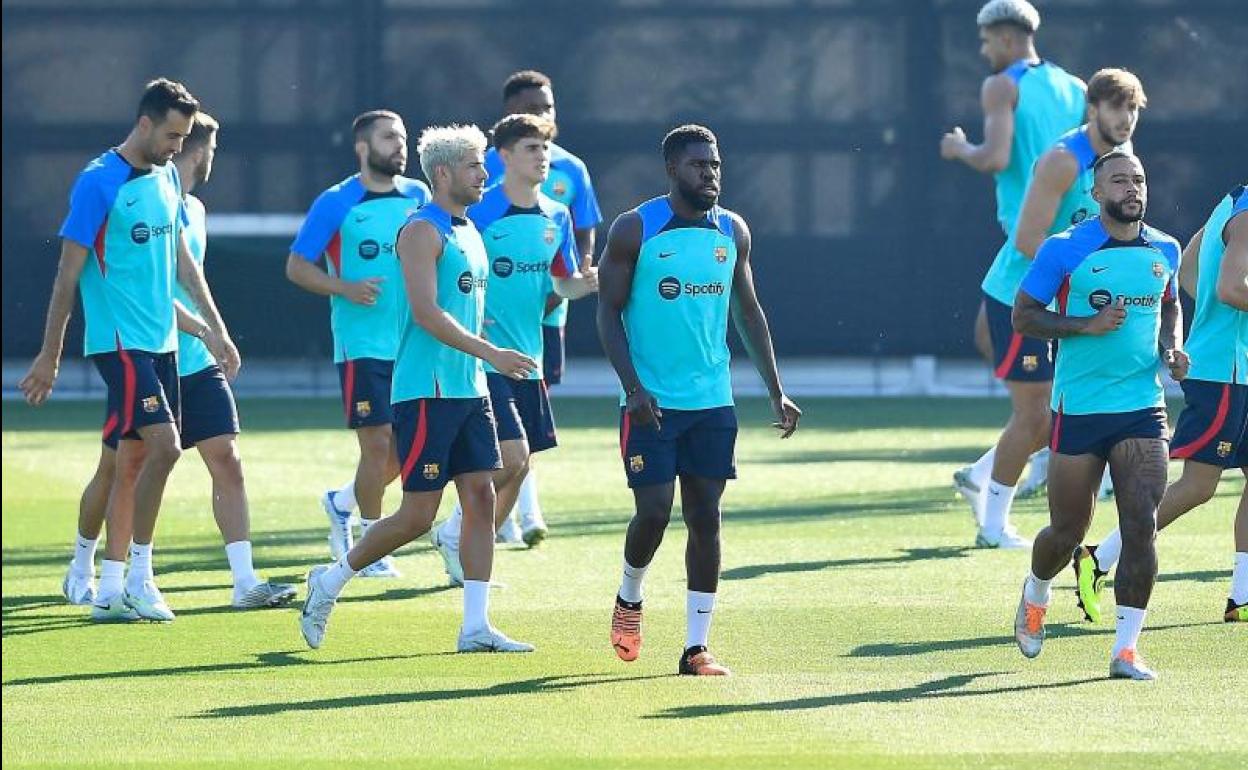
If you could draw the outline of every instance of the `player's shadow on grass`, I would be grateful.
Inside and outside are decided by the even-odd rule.
[[[450,701],[511,695],[536,695],[566,691],[599,685],[672,678],[668,675],[617,676],[597,674],[587,675],[549,676],[501,683],[484,687],[386,693],[350,696],[317,700],[269,703],[215,708],[189,717],[197,719],[229,719],[241,717],[264,716],[293,712],[313,712],[362,707]]]
[[[1093,677],[1049,683],[994,687],[980,690],[963,690],[969,685],[982,678],[1000,676],[1007,672],[986,672],[980,673],[954,675],[893,690],[877,690],[776,701],[739,704],[710,704],[673,707],[642,717],[648,719],[685,719],[710,717],[755,712],[793,711],[866,704],[889,704],[943,698],[961,698],[1073,687],[1107,680]]]
[[[832,560],[749,565],[731,568],[723,571],[720,576],[722,580],[746,580],[768,575],[818,571],[835,568],[902,564],[914,561],[966,558],[976,549],[971,546],[945,546],[939,547],[902,549],[897,556],[860,557]]]
[[[913,449],[879,448],[834,449],[822,448],[802,451],[796,450],[766,452],[750,459],[750,463],[767,464],[857,462],[887,463],[892,462],[942,464],[956,466],[970,462],[982,452],[982,447],[973,446],[940,447]]]
[[[860,645],[848,653],[845,657],[900,657],[932,653],[957,651],[999,646],[1012,646],[1017,643],[1013,636],[1000,635],[996,636],[907,642],[894,642]],[[1112,625],[1093,626],[1085,623],[1055,623],[1046,625],[1046,632],[1049,639],[1059,638],[1096,636],[1112,636],[1115,632]],[[1149,633],[1178,629],[1184,629],[1220,625],[1218,621],[1180,623],[1148,627]]]

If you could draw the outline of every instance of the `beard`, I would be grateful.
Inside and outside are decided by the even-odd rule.
[[[682,182],[678,182],[677,191],[681,198],[696,210],[704,212],[711,210],[717,203],[718,199],[718,195],[710,195],[701,189],[697,187],[688,186]]]
[[[383,156],[374,152],[370,148],[367,164],[372,171],[380,175],[389,176],[401,175],[405,171],[406,161],[400,156]]]
[[[1105,214],[1115,221],[1128,224],[1141,221],[1144,217],[1146,206],[1143,200],[1137,198],[1133,202],[1139,203],[1138,212],[1129,214],[1124,211],[1125,202],[1107,202],[1104,206]]]

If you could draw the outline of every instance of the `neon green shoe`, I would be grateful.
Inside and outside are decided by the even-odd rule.
[[[1100,570],[1095,559],[1095,546],[1080,546],[1075,549],[1072,559],[1072,567],[1076,574],[1077,586],[1076,591],[1077,603],[1088,622],[1099,623],[1101,619],[1101,598],[1106,582],[1108,573]]]
[[[1234,601],[1228,598],[1224,618],[1224,622],[1248,622],[1248,603],[1235,605]]]

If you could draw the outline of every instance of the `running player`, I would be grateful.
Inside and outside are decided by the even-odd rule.
[[[541,188],[544,195],[568,207],[571,213],[582,272],[592,264],[595,246],[595,228],[603,220],[588,169],[581,159],[552,141],[549,173]],[[556,111],[551,79],[541,72],[526,70],[509,75],[503,86],[503,115],[530,114],[556,122]],[[552,293],[547,315],[543,320],[543,375],[548,386],[561,383],[565,359],[565,331],[568,307],[567,300]],[[532,467],[522,484],[517,506],[522,539],[530,545],[545,538],[548,529],[538,499],[536,475]],[[491,184],[497,183],[504,170],[499,151],[492,147],[486,156],[486,168]],[[508,541],[515,541],[514,525],[509,517],[500,533]]]
[[[1047,420],[1047,400],[1053,374],[1048,341],[1015,338],[1010,323],[1010,307],[1023,271],[1006,269],[1014,250],[1009,242],[1035,160],[1066,132],[1079,126],[1085,114],[1083,82],[1038,55],[1033,38],[1040,24],[1039,12],[1026,0],[990,0],[977,15],[982,54],[995,73],[984,80],[980,93],[984,117],[984,143],[970,144],[960,126],[945,134],[941,142],[941,157],[962,162],[978,172],[995,175],[997,219],[1007,239],[982,284],[984,295],[976,321],[977,347],[992,351],[995,376],[1004,381],[1011,397],[1012,413],[998,443],[971,466],[954,473],[955,487],[967,498],[979,528],[975,544],[986,547],[1024,548],[1030,545],[1008,523],[1008,506],[988,505],[990,479],[996,479],[999,499],[1006,480],[1016,481],[1032,450],[1032,438]],[[999,469],[996,465],[998,451],[1004,452]]]
[[[108,412],[104,428],[105,442],[120,441],[115,463],[128,469],[136,452],[144,455],[133,484],[133,501],[124,500],[123,484],[113,484],[106,510],[108,533],[99,587],[91,611],[95,620],[173,620],[174,615],[155,584],[152,566],[152,543],[166,481],[181,453],[177,424],[179,397],[177,370],[174,283],[182,283],[208,328],[204,338],[230,377],[238,370],[239,358],[197,264],[187,248],[184,230],[188,223],[178,171],[170,161],[190,134],[199,104],[183,85],[163,78],[148,83],[140,100],[135,125],[123,143],[95,158],[80,174],[70,195],[70,211],[61,229],[62,251],[49,307],[43,347],[20,385],[29,404],[40,405],[50,393],[58,373],[66,323],[73,306],[75,285],[81,287],[85,320],[84,349],[106,383]],[[130,570],[125,574],[128,539]]]
[[[482,337],[488,258],[479,233],[466,217],[466,208],[481,199],[486,177],[483,160],[487,140],[475,125],[426,128],[418,145],[422,170],[433,187],[433,201],[411,216],[399,232],[396,244],[406,293],[406,309],[391,390],[404,494],[398,511],[369,528],[351,550],[332,565],[315,567],[307,577],[308,588],[300,625],[309,647],[320,647],[337,596],[355,572],[427,532],[435,518],[445,485],[453,479],[465,513],[461,547],[464,572],[463,623],[456,648],[461,652],[532,652],[533,646],[510,639],[490,625],[487,612],[494,543],[495,492],[491,474],[502,466],[482,360],[501,373],[521,381],[537,370],[537,362],[519,351],[499,348]]]
[[[179,320],[179,326],[187,326],[190,331],[179,331],[177,359],[182,419],[180,437],[183,450],[196,446],[211,476],[214,516],[225,543],[225,552],[233,577],[232,606],[243,609],[278,606],[294,599],[294,586],[265,582],[254,573],[248,504],[236,438],[239,428],[234,398],[224,374],[204,340],[212,329],[197,316]],[[93,555],[94,543],[104,522],[108,486],[113,483],[118,439],[115,433],[105,436],[99,466],[87,490],[103,489],[105,494],[83,493],[77,548],[63,584],[63,593],[72,604],[91,604],[95,596]],[[217,145],[218,122],[202,110],[195,114],[192,130],[173,160],[181,180],[188,220],[185,237],[192,257],[202,266],[206,248],[205,210],[202,202],[190,192],[209,179]],[[175,285],[175,296],[184,309],[196,307],[181,285]],[[138,465],[131,464],[118,483],[133,484]],[[132,507],[133,490],[118,498]]]
[[[1155,519],[1166,484],[1168,442],[1164,395],[1158,372],[1158,351],[1175,379],[1182,380],[1190,361],[1180,346],[1181,310],[1176,298],[1180,251],[1175,239],[1143,223],[1148,191],[1142,165],[1136,157],[1115,150],[1096,161],[1093,195],[1100,205],[1100,215],[1045,240],[1024,280],[1014,304],[1014,321],[1019,332],[1038,339],[1062,339],[1052,396],[1053,417],[1049,487],[1050,524],[1037,537],[1015,620],[1016,641],[1024,656],[1038,656],[1045,636],[1044,620],[1051,598],[1050,584],[1083,538],[1091,522],[1096,489],[1107,461],[1114,475],[1124,554],[1116,582],[1117,628],[1109,676],[1148,680],[1156,677],[1136,651],[1156,573]],[[1057,299],[1059,312],[1045,309]]]
[[[407,164],[407,135],[401,116],[387,110],[372,110],[356,117],[351,128],[360,171],[323,192],[314,202],[291,248],[286,270],[289,279],[305,290],[330,297],[331,325],[347,426],[356,433],[360,454],[354,480],[340,489],[325,492],[320,501],[330,524],[329,541],[331,556],[336,560],[352,548],[351,514],[358,501],[362,532],[379,519],[385,487],[399,475],[390,401],[391,382],[403,311],[402,276],[394,248],[395,235],[407,217],[430,198],[424,183],[402,176]],[[388,556],[361,571],[363,577],[399,577],[399,571]],[[316,264],[324,255],[325,270]]]
[[[750,259],[751,234],[742,217],[719,206],[721,163],[715,135],[705,127],[685,124],[667,133],[662,145],[670,191],[619,216],[612,226],[600,268],[601,292],[597,321],[602,345],[621,382],[621,454],[629,487],[633,489],[636,507],[625,541],[623,579],[614,604],[610,640],[621,660],[634,661],[641,649],[642,582],[670,519],[676,480],[680,480],[682,512],[687,529],[687,636],[677,670],[684,675],[728,675],[706,648],[720,569],[720,501],[727,479],[736,477],[734,451],[737,426],[729,370],[730,354],[726,339],[729,314],[768,390],[782,438],[796,431],[801,412],[782,390],[767,320],[755,294]]]
[[[1092,167],[1097,158],[1117,148],[1131,152],[1130,141],[1147,98],[1136,75],[1121,69],[1101,69],[1089,81],[1087,96],[1089,117],[1087,123],[1065,134],[1036,161],[1015,229],[1000,252],[984,287],[1017,287],[1044,239],[1096,214],[1097,204],[1090,194],[1093,183]],[[985,521],[978,541],[991,545],[998,523],[1007,523],[1017,484],[1029,455],[1045,446],[1049,436],[1048,405],[1052,383],[1047,379],[1013,385],[1015,411],[997,446],[993,470],[983,502]],[[1016,352],[1022,370],[1007,360],[999,370],[1012,369],[1024,380],[1028,374],[1042,371],[1051,376],[1050,351],[1030,357],[1021,350],[1035,341],[1026,340],[1009,325],[993,324],[994,347]],[[1009,308],[988,295],[986,301],[993,319]]]
[[[559,296],[577,300],[597,289],[597,269],[587,263],[582,274],[577,270],[580,263],[568,208],[539,192],[549,171],[550,144],[556,130],[552,121],[525,113],[505,117],[492,128],[492,143],[507,169],[502,182],[486,191],[481,202],[468,209],[468,215],[482,234],[491,266],[485,306],[486,335],[493,343],[518,350],[537,361],[543,361],[542,321],[548,297],[554,290]],[[555,423],[541,370],[518,382],[499,373],[486,364],[486,376],[498,432],[504,468],[493,475],[497,494],[497,524],[501,526],[510,512],[529,467],[529,456],[556,446]],[[457,503],[449,520],[435,530],[431,539],[443,557],[452,584],[462,584],[463,576],[457,553],[463,510]],[[536,546],[546,531],[525,529],[526,543]]]
[[[1180,272],[1180,285],[1195,301],[1196,309],[1186,345],[1192,360],[1189,376],[1181,382],[1187,403],[1178,420],[1170,457],[1185,460],[1181,477],[1168,487],[1158,509],[1158,530],[1162,530],[1184,514],[1212,498],[1224,469],[1239,468],[1248,475],[1248,214],[1248,189],[1241,185],[1226,196],[1187,247]],[[1073,564],[1077,577],[1079,602],[1088,620],[1100,620],[1100,594],[1107,575],[1122,552],[1122,535],[1117,528],[1100,545],[1077,548]],[[1234,526],[1235,553],[1230,595],[1223,615],[1226,622],[1248,622],[1248,488],[1241,494]]]

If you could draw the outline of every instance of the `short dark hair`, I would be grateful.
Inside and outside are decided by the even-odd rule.
[[[219,129],[219,122],[206,112],[201,110],[196,113],[190,133],[183,143],[182,153],[194,150],[206,145],[210,139]]]
[[[154,123],[163,122],[169,110],[173,109],[188,117],[193,117],[199,109],[199,103],[181,83],[163,77],[151,81],[146,85],[137,109],[136,119],[146,116]]]
[[[689,145],[703,143],[717,145],[717,139],[711,130],[703,126],[695,124],[687,124],[675,128],[668,132],[662,143],[662,151],[665,162],[669,162],[677,158]]]
[[[523,70],[511,74],[504,83],[503,90],[503,97],[504,103],[518,93],[533,88],[552,87],[552,81],[547,75],[535,70]]]
[[[546,118],[529,114],[512,114],[501,119],[491,128],[491,139],[493,147],[499,150],[512,148],[519,140],[529,138],[537,138],[548,142],[554,139],[556,131],[555,123]]]
[[[1093,168],[1094,174],[1098,174],[1104,165],[1113,160],[1120,159],[1127,159],[1139,162],[1138,156],[1132,154],[1120,149],[1115,149],[1101,156],[1095,162]]]
[[[401,116],[393,111],[385,109],[376,109],[362,113],[355,118],[352,124],[353,142],[366,141],[370,138],[369,134],[377,121],[384,119],[401,121]]]

